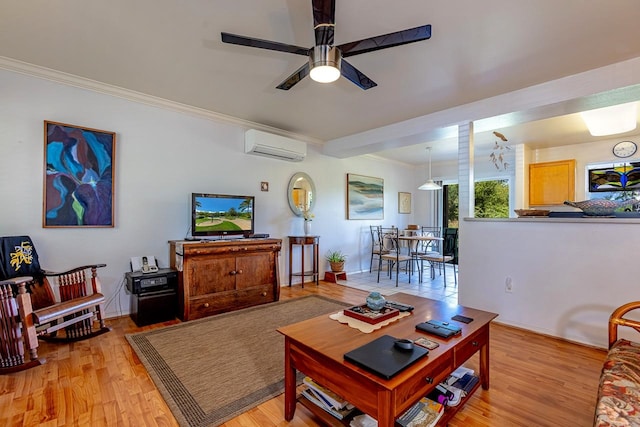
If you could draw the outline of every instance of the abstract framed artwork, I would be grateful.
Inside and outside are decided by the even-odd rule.
[[[44,120],[45,168],[43,207],[43,227],[114,227],[114,181],[115,159],[115,133]]]
[[[354,220],[364,219],[369,220],[373,220],[384,219],[384,179],[354,174],[347,174],[347,219]]]
[[[604,192],[631,191],[640,189],[640,164],[635,163],[627,163],[619,165],[614,165],[608,168],[589,169],[588,174],[589,192]]]
[[[398,213],[403,214],[410,214],[411,212],[411,193],[407,192],[399,192],[398,195]]]

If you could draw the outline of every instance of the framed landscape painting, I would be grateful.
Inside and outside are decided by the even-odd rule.
[[[114,187],[115,133],[49,121],[44,121],[45,167],[44,197],[43,206],[43,227],[114,227]]]
[[[347,174],[347,219],[363,219],[372,220],[384,219],[383,200],[384,202],[384,179],[354,174]]]

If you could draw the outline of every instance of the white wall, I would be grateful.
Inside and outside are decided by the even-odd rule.
[[[580,219],[569,221],[547,219],[537,220],[510,219],[500,220],[467,220],[461,223],[460,236],[459,304],[499,313],[496,321],[592,345],[607,347],[607,319],[615,308],[627,302],[638,300],[637,249],[640,245],[640,220]],[[505,279],[511,276],[513,283],[513,293],[505,293]]]
[[[316,184],[317,194],[312,233],[320,235],[320,255],[331,249],[341,248],[348,256],[346,270],[352,272],[369,269],[369,224],[376,223],[401,227],[414,222],[418,204],[425,203],[416,190],[415,170],[405,165],[383,161],[372,156],[338,159],[319,154],[319,147],[309,144],[307,157],[303,162],[295,163],[243,154],[244,126],[148,105],[11,72],[0,70],[0,186],[2,198],[0,213],[0,236],[29,234],[34,241],[44,268],[58,270],[90,263],[106,263],[107,267],[100,271],[104,292],[108,299],[107,316],[129,313],[129,298],[124,289],[124,272],[128,271],[130,256],[155,255],[161,267],[168,267],[168,240],[184,238],[189,231],[190,192],[200,192],[255,195],[256,199],[256,232],[283,239],[280,267],[282,285],[288,285],[288,247],[285,236],[303,233],[302,220],[289,211],[286,194],[289,179],[295,172],[302,171],[310,175]],[[115,228],[42,228],[42,214],[44,145],[43,126],[45,120],[116,132],[115,199]],[[380,221],[362,221],[346,220],[346,173],[354,173],[384,178],[385,188],[385,219]],[[398,191],[413,192],[414,213],[399,215],[396,210]],[[260,181],[270,182],[269,192],[260,192]],[[321,272],[327,267],[322,259]]]

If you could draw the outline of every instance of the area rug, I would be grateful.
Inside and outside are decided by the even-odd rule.
[[[179,424],[185,427],[216,426],[282,393],[284,389],[284,337],[275,329],[297,322],[341,310],[348,304],[318,296],[307,296],[253,307],[167,327],[125,336],[148,371]]]

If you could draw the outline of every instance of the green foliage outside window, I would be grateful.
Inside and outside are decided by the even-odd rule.
[[[494,180],[492,181],[481,181],[475,183],[475,205],[474,216],[477,218],[509,218],[509,180]],[[459,193],[457,184],[447,186],[447,199],[448,215],[447,222],[449,227],[458,227],[458,199]]]

